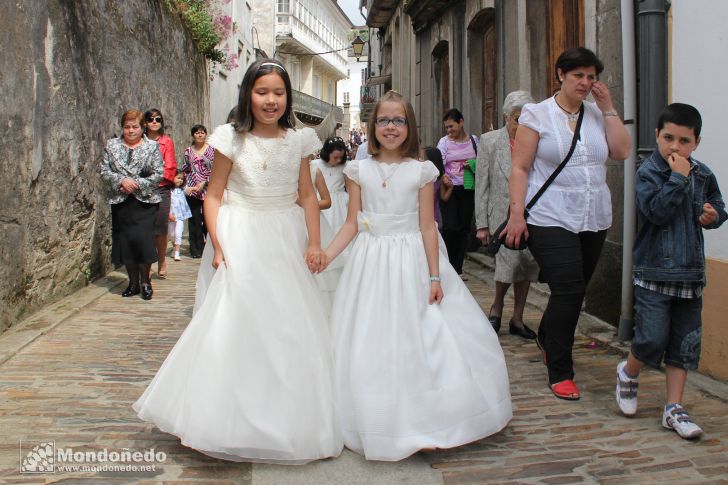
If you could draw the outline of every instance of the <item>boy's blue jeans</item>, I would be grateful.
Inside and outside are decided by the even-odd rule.
[[[680,298],[667,295],[634,285],[635,333],[630,351],[637,359],[652,367],[660,368],[662,360],[667,365],[688,370],[697,370],[700,355],[701,343],[701,320],[702,298]]]

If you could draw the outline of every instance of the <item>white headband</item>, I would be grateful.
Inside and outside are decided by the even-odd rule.
[[[259,69],[264,66],[273,66],[278,68],[284,71],[285,72],[286,71],[284,67],[280,64],[271,62],[263,62],[265,63],[260,64],[258,68]]]

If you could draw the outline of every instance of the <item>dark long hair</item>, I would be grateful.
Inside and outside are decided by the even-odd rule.
[[[253,88],[257,79],[265,75],[275,72],[283,79],[286,91],[286,108],[283,115],[278,121],[279,126],[285,129],[289,129],[295,128],[295,116],[293,112],[292,101],[292,88],[290,78],[287,72],[279,60],[264,58],[253,63],[246,72],[240,87],[238,103],[233,124],[236,131],[242,133],[248,132],[253,129],[254,119],[251,108],[251,101]]]
[[[159,109],[155,108],[151,108],[144,113],[145,126],[144,127],[144,135],[148,134],[148,127],[146,123],[147,119],[158,115],[162,120],[160,124],[160,128],[158,132],[162,136],[165,132],[165,128],[164,117],[162,113]]]

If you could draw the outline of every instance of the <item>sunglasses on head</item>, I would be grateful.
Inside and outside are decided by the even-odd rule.
[[[158,116],[154,117],[150,117],[146,118],[146,121],[149,122],[155,122],[160,123],[162,122],[162,118],[161,116]]]

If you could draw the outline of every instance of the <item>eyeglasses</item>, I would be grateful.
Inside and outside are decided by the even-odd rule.
[[[404,127],[407,123],[407,119],[403,117],[396,117],[392,118],[382,117],[377,117],[375,120],[375,126],[382,128],[387,127],[391,123],[396,127]]]
[[[158,116],[156,117],[150,117],[146,118],[146,122],[152,122],[161,123],[162,121],[162,117]]]

